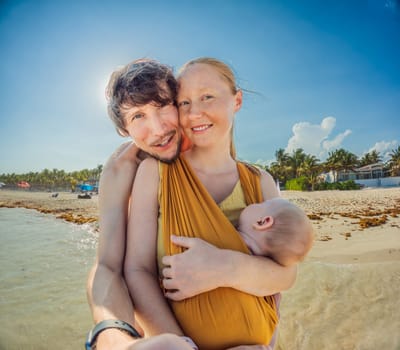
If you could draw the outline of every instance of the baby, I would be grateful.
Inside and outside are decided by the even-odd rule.
[[[259,255],[268,256],[278,263],[283,266],[289,266],[302,261],[313,245],[314,235],[311,223],[307,216],[302,209],[290,202],[282,198],[274,198],[264,202],[247,206],[242,212],[239,219],[238,230],[240,234],[250,250],[255,255]]]

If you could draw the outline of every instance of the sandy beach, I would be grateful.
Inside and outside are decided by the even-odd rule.
[[[391,261],[400,261],[400,187],[396,188],[368,189],[356,191],[320,191],[312,192],[282,191],[282,196],[292,201],[304,209],[311,219],[315,230],[315,244],[307,260],[336,263],[343,263]],[[98,220],[98,195],[93,195],[91,199],[77,199],[77,193],[60,193],[55,199],[50,193],[42,192],[0,190],[0,207],[21,207],[38,210],[43,213],[54,215],[58,218],[79,224],[90,223],[96,224]]]
[[[95,195],[90,199],[78,199],[78,193],[74,193],[64,192],[58,193],[57,197],[52,197],[52,193],[44,192],[37,192],[26,190],[19,190],[15,191],[7,190],[0,190],[0,207],[15,208],[19,207],[36,210],[45,214],[51,214],[56,216],[57,218],[78,224],[93,223],[95,226],[98,219],[98,207],[97,196]]]
[[[395,188],[365,189],[358,191],[332,191],[310,192],[283,191],[282,196],[302,207],[312,220],[315,231],[315,244],[307,259],[301,264],[297,281],[294,287],[283,294],[280,331],[278,346],[278,350],[307,349],[389,349],[400,349],[400,316],[398,312],[400,308],[400,301],[398,297],[400,290],[400,187]],[[53,198],[50,193],[0,190],[0,207],[23,207],[37,210],[77,224],[90,223],[95,226],[98,218],[97,203],[98,196],[94,196],[90,199],[78,199],[76,194],[60,192],[57,198]]]
[[[302,207],[312,220],[316,237],[314,246],[307,260],[336,263],[361,263],[391,261],[400,261],[400,187],[395,188],[369,189],[354,191],[325,191],[309,192],[283,191],[281,195]]]

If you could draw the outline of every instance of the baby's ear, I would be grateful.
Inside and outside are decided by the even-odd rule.
[[[255,223],[254,222],[253,227],[254,229],[259,231],[266,230],[272,227],[274,220],[275,219],[271,216],[265,216],[263,217]]]

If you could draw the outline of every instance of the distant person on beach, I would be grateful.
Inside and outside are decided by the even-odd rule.
[[[283,266],[290,266],[301,262],[312,247],[314,238],[313,229],[310,221],[302,209],[287,200],[280,198],[274,198],[263,202],[249,205],[243,210],[239,218],[238,231],[250,250],[255,255],[267,256]]]
[[[125,144],[118,149],[104,167],[100,182],[99,204],[100,216],[100,234],[97,261],[89,276],[88,285],[88,297],[96,323],[109,319],[120,319],[136,326],[133,307],[122,272],[124,258],[129,199],[138,164],[140,162],[139,147],[151,155],[165,162],[170,162],[178,156],[182,144],[188,149],[186,138],[182,134],[178,119],[178,113],[175,105],[177,86],[171,70],[166,66],[151,60],[138,60],[115,72],[112,77],[108,87],[109,113],[120,134],[133,137],[136,144]],[[296,269],[283,267],[268,259],[254,259],[246,254],[246,261],[250,258],[253,264],[242,264],[244,255],[224,250],[224,254],[232,261],[236,261],[244,276],[250,275],[249,271],[265,278],[242,282],[235,280],[231,282],[239,288],[256,289],[263,285],[263,295],[270,295],[289,288],[294,282]],[[140,349],[139,346],[149,344],[150,339],[133,341],[131,336],[114,328],[108,328],[98,336],[97,349],[116,348],[117,344],[122,349]],[[181,264],[174,265],[195,275],[210,270],[209,261],[191,259],[190,261],[182,255]],[[204,274],[204,281],[200,280],[194,285],[181,284],[178,289],[182,292],[193,295],[200,293],[205,283],[210,283],[210,279]],[[212,268],[214,275],[221,279],[230,280],[220,263]],[[206,249],[200,238],[190,242],[200,253]],[[270,189],[270,195],[277,195],[274,184]],[[214,247],[214,253],[218,255],[221,249]],[[167,335],[169,340],[182,339]],[[174,349],[181,348],[182,342],[178,343]],[[162,335],[152,341],[162,340]],[[258,270],[253,271],[255,264]],[[247,284],[242,286],[237,283]]]

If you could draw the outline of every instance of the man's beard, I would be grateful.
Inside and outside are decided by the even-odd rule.
[[[181,135],[177,143],[177,147],[176,152],[171,158],[165,158],[161,157],[158,155],[149,153],[150,156],[164,163],[169,164],[173,163],[179,156],[180,154],[182,143],[182,135]]]

